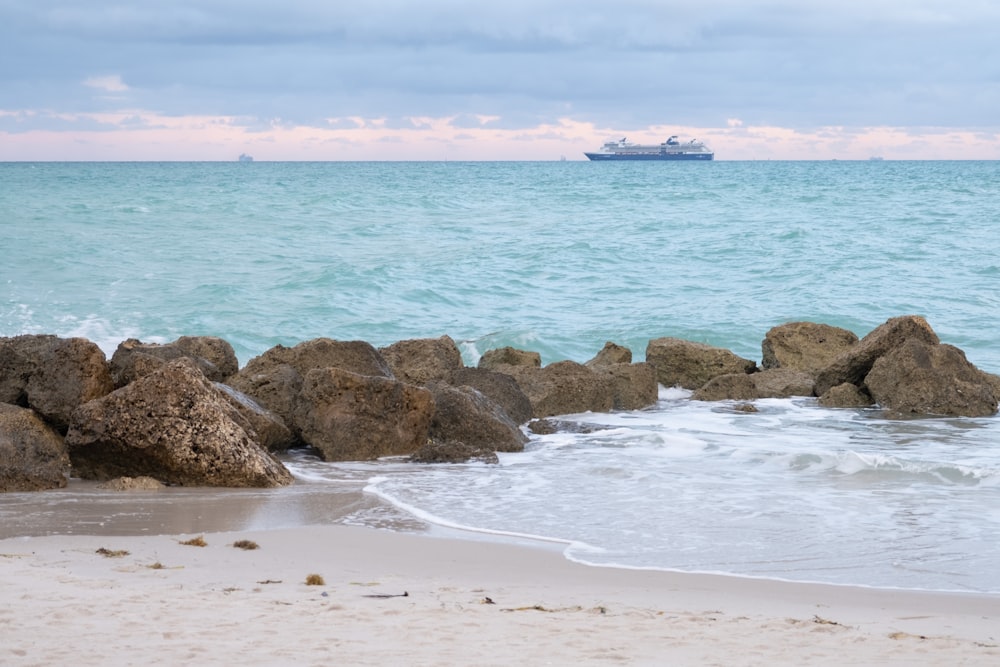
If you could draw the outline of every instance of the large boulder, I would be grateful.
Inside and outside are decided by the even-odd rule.
[[[429,390],[389,378],[360,374],[334,367],[313,369],[305,375],[295,418],[304,442],[318,450],[326,461],[367,460],[387,456],[412,454],[427,442],[434,409],[433,397]]]
[[[254,399],[263,407],[277,414],[291,430],[294,437],[301,437],[301,428],[298,422],[300,396],[306,375],[314,369],[337,368],[360,375],[387,378],[394,378],[393,372],[384,358],[371,344],[363,341],[337,341],[326,338],[319,338],[303,342],[291,348],[279,345],[250,360],[245,367],[227,380],[226,384]]]
[[[426,387],[432,392],[435,406],[429,433],[431,440],[439,442],[458,441],[475,451],[485,449],[503,452],[521,452],[527,439],[518,426],[498,404],[479,391],[469,386],[455,387],[436,381]]]
[[[756,362],[741,357],[728,350],[701,343],[667,337],[650,340],[647,346],[646,360],[656,368],[658,383],[668,387],[679,386],[683,388],[695,390],[700,388],[713,378],[722,375],[733,373],[749,374],[757,371]]]
[[[924,318],[917,316],[902,316],[890,319],[869,333],[856,344],[839,354],[824,368],[815,374],[816,382],[815,393],[820,397],[834,386],[847,382],[861,387],[876,360],[911,338],[931,344],[939,344],[939,339]]]
[[[137,339],[129,339],[119,344],[110,361],[111,374],[116,387],[121,387],[143,376],[170,361],[183,357],[192,359],[209,380],[221,382],[238,371],[238,362],[234,349],[228,342],[218,337],[204,336],[183,336],[172,342],[164,344],[144,343]]]
[[[611,385],[612,391],[612,410],[639,410],[655,404],[658,399],[658,386],[656,370],[654,366],[647,362],[630,363],[625,361],[620,363],[601,363],[589,367],[595,374],[607,378]]]
[[[401,341],[379,349],[380,354],[385,359],[396,378],[409,384],[425,385],[432,381],[445,380],[453,371],[463,367],[462,357],[459,348],[449,336],[444,336],[434,339],[416,339]]]
[[[843,383],[829,389],[818,398],[818,404],[824,407],[831,408],[862,408],[874,405],[874,401],[868,393],[856,385],[849,383]]]
[[[125,476],[149,476],[169,484],[189,486],[253,487],[271,487],[289,484],[292,480],[290,473],[260,445],[251,425],[230,402],[226,395],[204,376],[193,361],[182,357],[104,397],[85,403],[74,412],[66,439],[74,471],[83,478],[105,480]]]
[[[480,359],[478,364],[479,368],[504,371],[505,366],[519,366],[535,368],[541,368],[541,355],[537,352],[527,351],[507,346],[486,351]]]
[[[475,389],[488,397],[498,404],[515,424],[524,424],[532,417],[532,408],[530,400],[513,377],[509,374],[476,367],[463,367],[452,371],[446,379],[447,383],[457,387],[468,386]]]
[[[970,363],[960,349],[947,344],[931,344],[915,338],[910,338],[875,361],[865,380],[865,386],[880,406],[897,415],[936,415],[978,417],[991,416],[997,412],[998,398],[988,376]]]
[[[0,401],[32,408],[48,422],[59,430],[64,431],[74,410],[81,404],[109,393],[113,386],[105,355],[96,344],[82,338],[60,338],[48,335],[26,335],[0,339]]]
[[[838,355],[858,342],[858,336],[849,330],[829,325],[809,322],[792,322],[774,327],[767,332],[762,343],[762,357],[761,368],[766,369],[782,368],[814,373],[824,368]]]
[[[597,412],[609,412],[614,406],[616,385],[612,375],[597,373],[584,365],[571,361],[560,361],[541,368],[510,365],[501,366],[502,372],[512,375],[532,403],[532,417],[539,418],[590,411]]]
[[[777,369],[774,368],[751,374],[739,373],[728,374],[715,377],[692,394],[692,399],[704,401],[735,400],[745,401],[766,398],[787,398],[795,396],[812,396],[814,383],[811,376],[806,372],[787,369]]]
[[[215,386],[248,422],[256,434],[258,443],[269,451],[284,451],[297,444],[297,440],[282,418],[275,413],[264,408],[250,397],[225,384],[216,382]]]
[[[47,424],[32,410],[0,402],[0,492],[32,491],[66,487],[69,468],[69,459],[63,437]]]
[[[691,399],[702,401],[740,400],[753,400],[758,398],[757,389],[750,375],[743,373],[729,373],[712,378],[692,393]]]

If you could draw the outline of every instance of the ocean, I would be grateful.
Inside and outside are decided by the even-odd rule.
[[[128,337],[163,343],[184,335],[215,335],[231,342],[242,364],[276,344],[292,345],[319,336],[385,345],[404,339],[450,335],[473,366],[487,349],[508,345],[540,352],[543,362],[589,360],[608,340],[629,347],[638,362],[651,338],[670,336],[721,346],[759,362],[764,334],[774,325],[804,320],[845,327],[862,336],[892,316],[918,314],[981,369],[1000,374],[1000,163],[879,161],[655,163],[562,162],[270,163],[0,163],[0,336],[39,333],[87,337],[110,355]],[[414,465],[397,460],[336,464],[295,453],[285,457],[299,484],[272,494],[361,489],[384,502],[368,504],[338,521],[385,527],[385,507],[412,520],[482,536],[538,537],[564,544],[566,557],[593,565],[680,570],[879,587],[1000,593],[1000,418],[886,420],[878,410],[825,410],[808,398],[757,401],[758,413],[741,413],[725,403],[694,403],[683,390],[662,387],[657,405],[641,411],[566,416],[591,427],[584,433],[533,435],[523,453],[500,454],[500,464]],[[26,494],[0,495],[0,515],[16,512]],[[262,528],[290,518],[249,512],[247,523]]]

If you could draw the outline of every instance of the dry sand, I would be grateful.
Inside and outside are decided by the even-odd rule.
[[[587,664],[670,665],[1000,665],[1000,596],[922,593],[787,583],[719,576],[593,568],[565,561],[556,545],[528,546],[479,540],[462,540],[345,526],[316,526],[205,534],[203,547],[181,544],[196,535],[19,537],[0,540],[0,665],[576,665]],[[253,540],[259,548],[245,551],[232,545],[239,540]],[[321,575],[324,585],[305,585],[309,574]]]

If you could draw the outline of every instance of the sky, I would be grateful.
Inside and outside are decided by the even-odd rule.
[[[575,160],[612,138],[657,144],[672,135],[705,141],[721,160],[806,159],[1000,159],[1000,0],[355,0],[0,0],[0,160],[234,160],[242,153],[269,160]]]

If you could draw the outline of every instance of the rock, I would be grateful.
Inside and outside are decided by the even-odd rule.
[[[82,338],[64,338],[45,336],[22,336],[0,339],[0,401],[32,408],[46,421],[62,432],[66,428],[72,412],[81,404],[109,393],[113,387],[105,355],[94,343]]]
[[[939,344],[939,339],[924,318],[916,316],[902,316],[890,319],[875,329],[853,346],[837,355],[826,367],[816,373],[816,382],[815,393],[821,396],[831,388],[845,382],[861,386],[876,360],[912,337],[930,344]]]
[[[756,363],[738,356],[726,349],[714,347],[705,344],[668,337],[650,340],[647,346],[646,360],[656,368],[658,382],[666,387],[679,386],[686,389],[698,390],[716,376],[734,373],[750,374],[757,370]]]
[[[633,363],[623,362],[621,363],[610,363],[588,366],[594,373],[608,378],[612,389],[612,410],[638,410],[655,404],[658,399],[658,386],[655,367],[646,362]]]
[[[221,382],[238,371],[238,361],[234,350],[228,342],[218,337],[202,336],[184,336],[168,344],[144,343],[136,339],[129,339],[119,344],[110,362],[112,377],[116,387],[122,387],[168,362],[182,357],[191,358],[210,381]]]
[[[0,402],[0,492],[34,491],[66,487],[69,468],[69,459],[63,437],[41,419],[33,410]]]
[[[824,368],[838,355],[858,342],[858,336],[847,329],[809,322],[793,322],[774,327],[768,331],[762,343],[762,369],[782,368],[814,373]]]
[[[362,375],[335,367],[312,369],[305,376],[295,418],[305,442],[318,450],[326,461],[367,460],[387,456],[412,454],[427,442],[434,409],[433,397],[429,390],[385,377]]]
[[[758,397],[756,387],[750,375],[743,373],[730,373],[712,378],[702,387],[694,391],[691,397],[693,400],[706,401],[737,400],[753,400]]]
[[[589,367],[598,367],[621,364],[632,364],[632,353],[630,349],[626,347],[618,345],[612,342],[606,342],[601,351],[593,358],[584,364]]]
[[[757,398],[786,398],[796,396],[814,396],[814,384],[812,376],[808,372],[786,368],[770,368],[748,376],[752,381],[756,389]]]
[[[542,368],[506,365],[503,370],[513,376],[532,404],[532,416],[538,418],[589,411],[608,412],[614,406],[615,383],[610,375],[596,373],[584,365],[570,361],[560,361]]]
[[[991,416],[997,412],[998,400],[990,380],[985,374],[969,362],[961,350],[947,344],[933,344],[911,337],[876,360],[863,382],[878,405],[897,415],[933,415],[979,417]]]
[[[499,405],[471,386],[455,387],[439,382],[428,384],[428,389],[432,392],[435,406],[429,433],[431,440],[441,442],[459,442],[475,450],[488,449],[492,451],[513,452],[522,451],[527,439],[517,425]]]
[[[508,346],[487,351],[482,356],[478,364],[478,368],[497,370],[503,370],[503,366],[512,366],[538,368],[542,367],[540,353],[520,350]]]
[[[262,407],[250,397],[225,384],[216,381],[215,385],[248,422],[256,434],[258,443],[269,451],[284,451],[297,444],[297,440],[279,415]]]
[[[459,441],[452,441],[440,442],[431,440],[409,457],[410,462],[421,463],[461,463],[471,461],[477,461],[489,464],[499,463],[499,459],[495,451],[487,447],[474,447]]]
[[[454,341],[448,335],[433,339],[418,339],[401,341],[378,350],[386,361],[396,378],[409,384],[425,385],[433,381],[444,380],[454,371],[463,367],[461,353]]]
[[[305,376],[313,369],[337,368],[361,375],[388,378],[394,378],[393,373],[385,359],[372,345],[362,341],[335,341],[324,337],[301,343],[291,348],[278,345],[249,361],[245,367],[227,380],[226,384],[254,399],[263,407],[277,414],[289,428],[296,439],[301,437],[301,428],[298,422],[298,407]]]
[[[567,433],[588,434],[609,428],[580,422],[548,418],[542,418],[540,419],[532,419],[527,425],[528,430],[537,435],[548,435],[556,433]]]
[[[81,405],[73,414],[66,440],[74,470],[83,478],[103,480],[124,476],[150,476],[169,484],[188,486],[271,487],[292,483],[291,474],[257,442],[254,430],[230,402],[228,397],[206,378],[192,360],[182,357],[106,396]]]
[[[105,490],[119,491],[148,490],[160,490],[166,486],[152,477],[143,476],[137,477],[119,477],[99,484],[98,488]]]
[[[856,385],[849,383],[843,383],[831,388],[818,398],[818,404],[824,407],[831,408],[860,408],[872,406],[874,402],[870,395]]]
[[[466,386],[472,387],[485,395],[498,404],[515,424],[523,424],[531,418],[532,409],[530,400],[511,375],[482,368],[474,368],[464,367],[452,371],[446,380],[450,384],[457,387]]]

